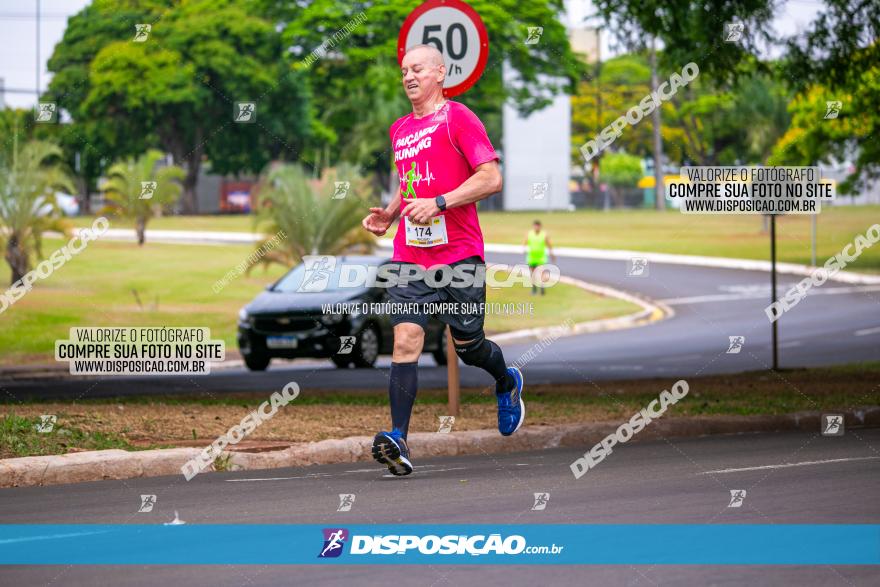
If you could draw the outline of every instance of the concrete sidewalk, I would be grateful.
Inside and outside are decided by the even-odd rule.
[[[175,448],[129,452],[122,450],[89,451],[53,456],[26,457],[0,460],[0,487],[40,486],[101,480],[178,475],[183,464],[199,455],[201,448]],[[445,433],[412,433],[409,442],[416,467],[419,459],[426,457],[535,451],[560,447],[579,447],[586,451],[617,428],[622,421],[605,421],[559,426],[526,426],[511,437],[501,437],[495,429]],[[683,418],[661,418],[654,421],[633,437],[631,441],[723,434],[796,430],[820,433],[821,417],[820,412],[802,412],[777,416],[722,416]],[[230,470],[257,470],[325,464],[371,461],[372,437],[360,436],[309,443],[292,444],[281,450],[250,452],[253,448],[226,451],[221,455]],[[880,427],[880,405],[843,412],[846,428]]]

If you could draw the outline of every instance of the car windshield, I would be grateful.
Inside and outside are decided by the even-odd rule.
[[[273,287],[271,291],[302,293],[332,292],[366,286],[364,278],[370,273],[375,273],[376,264],[362,261],[336,259],[329,257],[312,259],[306,264],[300,264],[287,274]],[[343,286],[339,285],[342,277]]]

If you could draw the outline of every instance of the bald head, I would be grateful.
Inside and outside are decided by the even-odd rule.
[[[413,59],[421,60],[425,63],[436,66],[445,66],[442,53],[433,45],[419,44],[408,48],[404,57],[404,61],[411,53],[417,52],[419,54]]]
[[[402,82],[406,95],[413,105],[415,112],[422,112],[424,108],[432,109],[433,105],[443,101],[443,84],[446,74],[446,70],[442,53],[433,46],[423,44],[409,47],[401,63]]]

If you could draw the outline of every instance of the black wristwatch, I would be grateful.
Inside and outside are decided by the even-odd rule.
[[[435,198],[435,202],[438,207],[441,211],[445,211],[447,206],[446,203],[444,196],[440,195]]]

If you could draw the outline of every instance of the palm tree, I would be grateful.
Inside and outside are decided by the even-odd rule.
[[[263,227],[263,231],[287,236],[284,246],[264,255],[259,262],[265,264],[275,262],[290,266],[299,262],[304,255],[371,252],[376,240],[360,226],[373,195],[369,180],[358,173],[355,167],[344,163],[335,168],[327,168],[320,179],[312,179],[300,164],[274,164],[265,172],[257,189],[256,224]]]
[[[134,219],[138,244],[142,246],[145,241],[145,231],[147,223],[157,211],[176,202],[181,192],[181,182],[185,176],[184,170],[176,166],[165,166],[157,168],[157,164],[164,156],[159,150],[150,150],[136,159],[131,158],[115,163],[108,169],[106,181],[102,184],[101,188],[108,203],[102,211],[119,217]]]
[[[58,146],[44,141],[30,141],[19,149],[17,128],[13,135],[12,151],[0,151],[0,245],[5,251],[5,258],[11,269],[11,283],[16,284],[30,269],[30,261],[33,254],[42,259],[42,233],[50,229],[70,236],[71,228],[69,222],[61,218],[54,195],[55,190],[74,192],[73,181],[60,165],[62,151]]]

